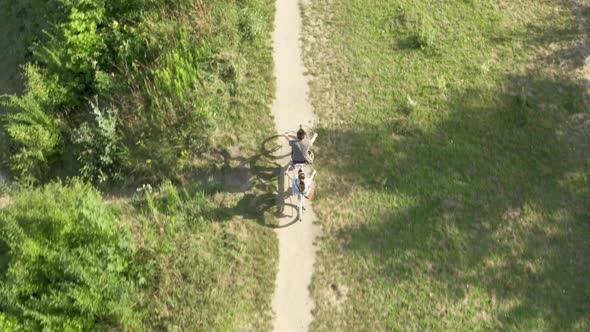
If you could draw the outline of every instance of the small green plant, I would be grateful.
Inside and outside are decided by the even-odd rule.
[[[255,39],[263,35],[265,31],[266,26],[266,22],[261,14],[249,8],[246,8],[241,11],[239,27],[241,33],[243,37],[249,40]]]
[[[430,22],[426,18],[422,17],[416,22],[415,31],[415,35],[417,46],[422,49],[431,48],[435,46],[437,38],[436,34],[436,30]]]
[[[81,150],[78,155],[78,160],[82,163],[81,172],[85,178],[102,183],[109,180],[122,180],[122,166],[125,155],[125,147],[122,143],[121,136],[118,132],[118,121],[117,111],[113,108],[108,109],[101,111],[98,105],[98,97],[95,97],[94,102],[89,102],[91,110],[94,116],[94,121],[90,123],[85,121],[79,128],[74,131],[73,141],[81,146]]]

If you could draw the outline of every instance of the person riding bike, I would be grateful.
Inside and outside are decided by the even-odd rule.
[[[291,156],[293,164],[310,164],[314,162],[310,155],[311,148],[318,134],[314,133],[313,137],[308,140],[306,137],[306,133],[304,129],[300,126],[300,128],[297,132],[297,137],[291,136],[290,137],[289,132],[284,133],[284,137],[289,140],[289,145],[291,146],[292,150]]]

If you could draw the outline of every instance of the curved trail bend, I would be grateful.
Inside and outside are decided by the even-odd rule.
[[[296,210],[289,205],[285,205],[284,216],[279,219],[280,226],[276,230],[279,241],[279,267],[272,304],[275,314],[274,331],[307,331],[313,318],[311,311],[314,305],[310,296],[309,287],[312,275],[315,255],[314,238],[318,230],[313,224],[316,216],[307,200],[302,222],[293,222],[297,216]],[[275,28],[273,35],[274,59],[277,90],[276,98],[272,107],[276,128],[279,133],[298,129],[299,124],[312,126],[315,118],[308,100],[308,85],[304,75],[305,70],[301,56],[301,40],[300,36],[302,25],[298,0],[277,0],[276,5]],[[284,192],[290,188],[281,171],[280,181],[284,181],[284,186],[279,186]],[[282,154],[290,154],[290,149],[282,138]],[[280,161],[283,166],[288,164],[289,156]],[[292,198],[292,203],[296,205],[296,198]],[[288,198],[285,203],[290,203]]]

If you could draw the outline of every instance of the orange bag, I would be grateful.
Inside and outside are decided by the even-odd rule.
[[[312,186],[306,196],[305,194],[304,197],[305,197],[309,200],[311,200],[313,197],[315,193],[314,189]]]

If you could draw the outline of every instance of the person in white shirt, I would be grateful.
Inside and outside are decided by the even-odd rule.
[[[299,169],[297,177],[291,177],[287,171],[284,172],[292,182],[292,193],[295,195],[301,194],[305,196],[310,192],[313,180],[317,172],[314,168],[312,175],[308,178],[306,178],[305,174],[302,169]]]

